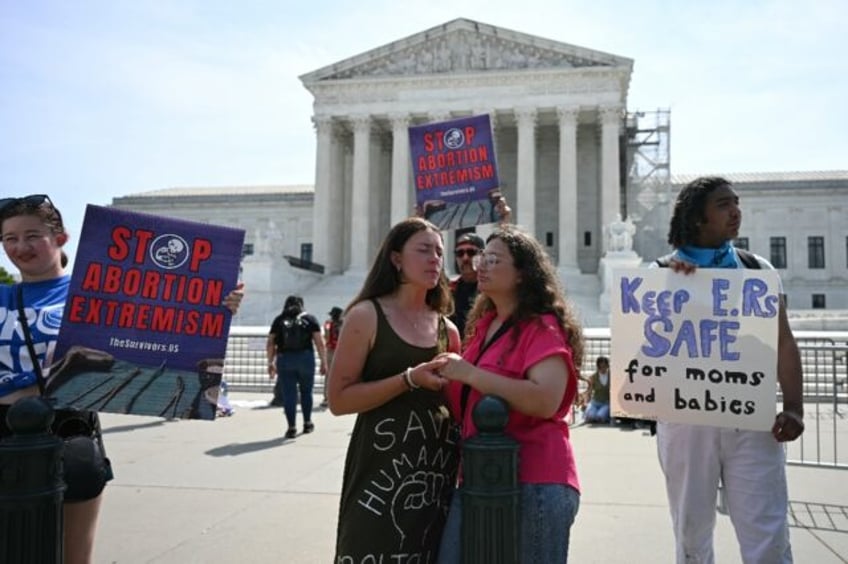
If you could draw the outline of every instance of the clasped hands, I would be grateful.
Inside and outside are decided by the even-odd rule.
[[[440,354],[430,361],[419,364],[412,368],[410,376],[416,385],[433,391],[439,391],[447,381],[456,381],[467,383],[474,366],[455,353],[449,352]]]

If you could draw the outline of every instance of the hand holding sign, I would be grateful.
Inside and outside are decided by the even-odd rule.
[[[503,217],[506,210],[496,211],[498,199],[493,197],[499,185],[493,140],[489,116],[485,114],[470,117],[410,127],[409,132],[416,198],[416,214],[434,223],[441,229],[456,229],[494,222]]]

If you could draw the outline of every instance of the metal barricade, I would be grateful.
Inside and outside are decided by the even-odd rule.
[[[848,460],[843,453],[848,452],[848,372],[845,367],[848,354],[848,331],[794,331],[801,353],[804,376],[804,393],[807,429],[800,439],[786,445],[788,463],[793,464],[839,468],[848,467]],[[268,329],[264,327],[233,327],[230,334],[225,365],[225,377],[231,390],[252,390],[266,392],[273,390],[273,381],[268,377],[265,347]],[[584,332],[585,346],[581,374],[587,378],[595,369],[595,359],[599,356],[611,357],[616,352],[611,349],[609,328],[586,328]],[[324,377],[316,373],[315,390],[320,391],[324,384]],[[778,390],[775,395],[778,406],[782,400]],[[576,420],[577,414],[572,412],[572,418]]]
[[[846,369],[846,359],[848,355],[848,342],[820,335],[796,337],[800,350],[804,377],[805,431],[796,441],[785,444],[787,463],[793,465],[848,469],[848,415],[848,387]]]

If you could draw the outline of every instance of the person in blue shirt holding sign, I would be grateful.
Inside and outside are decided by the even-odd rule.
[[[804,430],[803,413],[802,370],[799,351],[788,323],[784,301],[781,296],[778,318],[778,354],[777,377],[783,397],[783,410],[778,414],[770,432],[664,422],[657,424],[658,456],[664,475],[676,542],[677,563],[714,563],[713,542],[717,494],[721,483],[744,563],[791,563],[792,559],[787,519],[788,499],[783,442],[797,439]],[[718,177],[701,177],[685,186],[676,200],[668,237],[675,252],[656,261],[658,266],[667,266],[676,272],[690,275],[698,268],[774,268],[764,258],[733,247],[732,242],[739,234],[742,216],[738,197],[728,180]]]
[[[3,314],[0,324],[0,440],[10,436],[12,431],[6,426],[6,414],[10,406],[21,398],[40,395],[39,379],[44,384],[40,367],[48,365],[55,347],[71,277],[64,272],[67,259],[62,249],[68,238],[60,213],[46,194],[0,199],[0,229],[4,251],[20,273],[22,283],[0,287],[0,310]],[[91,456],[96,462],[73,473],[81,480],[72,479],[66,475],[70,470],[66,464],[64,518],[64,562],[85,564],[91,561],[96,524],[102,498],[102,489],[111,477],[111,469],[106,458]],[[39,358],[31,358],[18,313],[19,307],[24,308],[33,349]],[[99,421],[95,412],[78,412],[97,433],[97,443],[102,455],[102,438],[99,433]],[[59,410],[52,431],[63,438],[67,438],[58,425],[68,414]]]
[[[13,285],[0,285],[0,441],[12,434],[6,423],[6,415],[11,405],[21,399],[42,394],[46,384],[47,372],[56,344],[70,285],[70,277],[65,271],[68,260],[62,248],[69,238],[59,211],[47,195],[0,198],[0,235],[5,253],[19,271],[21,282]],[[103,444],[97,412],[58,409],[50,431],[66,440],[63,455],[64,482],[63,551],[65,564],[87,564],[92,562],[95,532],[105,484],[112,478],[111,466],[103,454]],[[243,295],[240,285],[225,298],[224,303],[233,313],[237,310]],[[22,321],[19,311],[23,312],[26,326]]]

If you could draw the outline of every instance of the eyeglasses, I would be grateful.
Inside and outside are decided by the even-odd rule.
[[[4,198],[0,199],[0,216],[4,216],[7,211],[16,206],[21,204],[35,209],[46,203],[55,212],[61,225],[62,220],[60,212],[55,206],[47,195],[41,194],[35,194],[17,198]]]
[[[497,255],[493,253],[486,253],[484,252],[479,255],[475,257],[477,266],[481,266],[485,265],[487,269],[488,268],[492,268],[500,264],[502,259]]]
[[[456,258],[461,258],[464,256],[473,257],[477,255],[480,251],[476,249],[457,249],[455,253]]]

